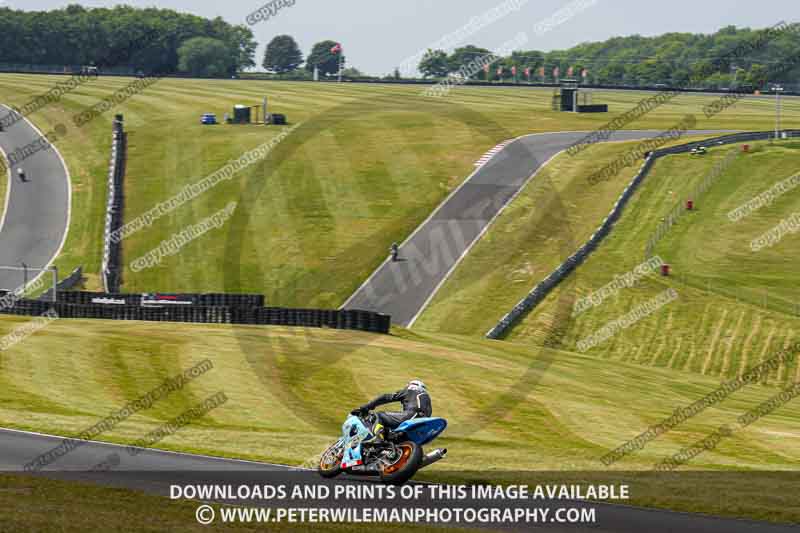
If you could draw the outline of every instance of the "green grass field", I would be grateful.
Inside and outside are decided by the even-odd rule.
[[[401,331],[393,337],[327,330],[135,323],[59,320],[3,353],[0,362],[0,426],[72,436],[155,386],[208,357],[215,367],[179,391],[127,419],[98,439],[129,444],[212,394],[223,391],[229,401],[156,445],[160,448],[308,466],[336,436],[347,410],[383,391],[403,386],[408,368],[430,385],[436,414],[449,419],[450,427],[437,443],[450,449],[449,457],[426,472],[425,479],[462,479],[460,472],[479,469],[486,480],[525,470],[618,472],[651,469],[655,463],[702,438],[721,425],[772,396],[776,388],[750,385],[607,469],[598,459],[605,453],[716,388],[720,381],[712,377],[607,360],[593,356],[533,348],[525,343],[488,341],[458,336],[424,334]],[[791,470],[796,467],[797,439],[785,437],[800,435],[800,405],[791,404],[691,461],[689,468],[722,471],[736,469]],[[703,505],[723,512],[724,505],[705,500],[684,503],[662,498],[660,505],[691,510]],[[25,318],[0,318],[0,330],[4,335]],[[747,515],[761,516],[752,508]]]
[[[159,447],[296,464],[312,459],[336,436],[347,411],[379,393],[401,387],[410,376],[396,368],[411,368],[430,385],[437,413],[452,422],[442,443],[455,451],[441,469],[466,469],[494,455],[493,469],[569,470],[599,468],[602,453],[718,385],[718,379],[617,362],[610,366],[603,358],[545,349],[532,349],[530,345],[401,332],[399,336],[378,336],[353,332],[254,327],[197,326],[130,322],[121,330],[118,322],[59,320],[3,353],[0,395],[0,426],[40,430],[58,434],[74,432],[203,359],[210,358],[215,367],[181,391],[122,423],[103,439],[127,443],[217,391],[225,392],[230,401],[196,424],[161,442]],[[774,440],[774,453],[760,456],[763,436],[777,431],[798,434],[797,406],[791,406],[721,449],[698,458],[696,467],[791,468],[795,440]],[[774,387],[750,387],[619,464],[619,468],[645,469],[678,445],[695,439],[738,411],[775,393]],[[26,319],[4,318],[1,323],[3,334]]]
[[[749,243],[800,208],[797,193],[789,192],[739,222],[731,222],[726,214],[768,188],[800,171],[800,144],[790,141],[772,146],[761,142],[751,153],[738,155],[716,183],[697,202],[697,209],[680,219],[658,244],[653,253],[672,266],[672,277],[664,278],[655,273],[569,321],[552,321],[559,297],[584,297],[644,262],[645,245],[659,223],[676,204],[684,202],[690,192],[731,149],[715,148],[706,158],[698,159],[685,154],[661,159],[632,201],[611,236],[570,279],[512,331],[512,340],[538,343],[541,336],[557,328],[566,349],[576,349],[577,343],[610,322],[670,287],[678,291],[679,299],[586,352],[603,358],[730,378],[792,343],[799,328],[796,303],[800,297],[795,283],[793,259],[799,250],[796,236],[788,234],[776,246],[753,253]],[[776,385],[800,381],[800,364],[784,364],[770,381]]]
[[[609,212],[611,207],[638,170],[638,166],[626,168],[611,179],[588,188],[586,177],[637,145],[639,141],[595,144],[573,157],[562,152],[540,170],[532,181],[498,218],[448,279],[413,326],[427,331],[471,335],[483,334],[491,328],[541,280],[556,268],[591,236]],[[683,143],[696,138],[691,136],[669,144]],[[559,300],[568,307],[566,300]]]
[[[593,129],[635,106],[647,93],[595,91],[595,101],[610,103],[609,115],[575,115],[550,111],[550,90],[503,88],[462,88],[445,99],[422,98],[416,86],[291,83],[254,81],[162,80],[84,127],[73,127],[70,117],[128,84],[129,78],[102,78],[84,85],[31,117],[44,130],[60,122],[70,126],[69,134],[57,142],[73,174],[73,219],[64,252],[57,263],[62,273],[84,263],[88,288],[97,288],[111,122],[114,112],[124,113],[130,141],[125,218],[129,221],[243,153],[276,136],[281,129],[255,126],[200,127],[199,118],[202,112],[216,112],[220,118],[236,103],[258,104],[267,94],[272,111],[286,113],[293,124],[304,123],[263,162],[248,169],[124,241],[125,263],[130,263],[188,225],[199,221],[231,201],[238,201],[237,217],[148,270],[125,273],[124,290],[236,290],[261,292],[277,305],[331,306],[341,304],[385,256],[389,244],[407,236],[453,188],[471,172],[473,162],[499,141],[531,132]],[[766,129],[772,126],[772,101],[751,99],[709,121],[700,120],[698,127],[720,129]],[[714,96],[685,94],[628,126],[633,129],[669,128],[688,112],[699,113]],[[0,74],[0,101],[19,106],[47,90],[63,77]],[[785,108],[787,121],[800,114],[800,103],[788,99]]]

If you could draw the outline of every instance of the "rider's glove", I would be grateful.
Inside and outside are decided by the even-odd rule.
[[[351,410],[351,415],[358,416],[362,416],[368,413],[369,409],[365,406],[360,406],[362,407],[357,408],[352,411]]]

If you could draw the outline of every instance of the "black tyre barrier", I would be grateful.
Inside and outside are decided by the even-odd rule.
[[[767,140],[775,138],[775,131],[767,132],[749,132],[730,134],[656,150],[648,155],[639,171],[622,193],[609,214],[597,230],[584,245],[539,283],[492,328],[484,336],[490,339],[501,339],[524,316],[531,312],[545,297],[595,250],[600,243],[611,231],[615,222],[619,219],[624,208],[638,187],[649,173],[657,159],[665,156],[689,152],[693,149],[703,146],[710,147],[750,141]],[[787,137],[792,138],[800,136],[800,130],[783,130]]]
[[[10,307],[0,308],[0,313],[5,314],[37,316],[51,310],[60,318],[154,321],[174,322],[293,326],[357,330],[385,334],[389,333],[391,320],[390,316],[368,311],[352,310],[295,309],[249,306],[206,306],[196,305],[174,306],[146,306],[123,304],[88,304],[22,299]]]
[[[160,297],[173,298],[177,301],[187,303],[179,304],[163,304],[165,305],[188,306],[196,305],[210,307],[264,307],[265,299],[262,294],[236,294],[214,293],[182,293],[178,294],[150,293],[150,297]],[[92,304],[123,305],[142,305],[144,293],[112,293],[81,291],[59,291],[57,300],[66,303],[87,305]],[[160,305],[155,302],[149,300],[148,305]]]

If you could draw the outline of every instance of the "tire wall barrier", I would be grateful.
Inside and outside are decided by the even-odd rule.
[[[120,114],[113,124],[113,130],[110,162],[108,176],[108,190],[101,274],[105,290],[109,292],[118,292],[121,281],[122,260],[121,255],[121,240],[112,240],[111,235],[123,225],[123,186],[126,156],[126,136]]]
[[[179,305],[146,306],[123,304],[78,304],[61,301],[55,302],[39,300],[21,299],[13,306],[0,308],[0,313],[16,315],[39,316],[48,311],[54,311],[59,318],[70,318],[205,323],[293,326],[356,330],[386,334],[390,328],[390,316],[369,311],[351,310],[291,309],[285,308],[263,307]]]
[[[212,307],[263,307],[265,302],[264,296],[260,294],[236,294],[214,293],[183,293],[178,295],[169,295],[186,305],[192,305]],[[143,303],[144,295],[140,293],[133,294],[129,293],[107,293],[83,291],[58,292],[58,301],[65,303],[84,305],[100,303],[108,303],[124,301],[126,305],[139,305]],[[159,292],[148,296],[165,296]],[[151,301],[149,305],[157,305]]]
[[[486,339],[502,339],[520,319],[531,311],[562,281],[591,254],[609,233],[621,215],[624,208],[638,187],[647,176],[658,158],[670,155],[685,153],[701,146],[709,147],[751,141],[774,139],[774,132],[746,132],[721,136],[656,150],[649,154],[635,176],[623,191],[609,214],[588,241],[539,283],[492,328],[485,335]],[[800,137],[800,130],[783,130],[787,137]]]

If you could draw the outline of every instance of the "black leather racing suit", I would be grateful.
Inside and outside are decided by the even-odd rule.
[[[376,407],[382,405],[395,402],[401,402],[403,407],[403,412],[379,412],[375,413],[382,424],[389,429],[394,429],[403,422],[413,418],[426,417],[430,417],[432,413],[432,406],[429,394],[424,390],[414,390],[406,388],[395,393],[384,394],[376,398],[364,406],[367,409],[372,410]]]

